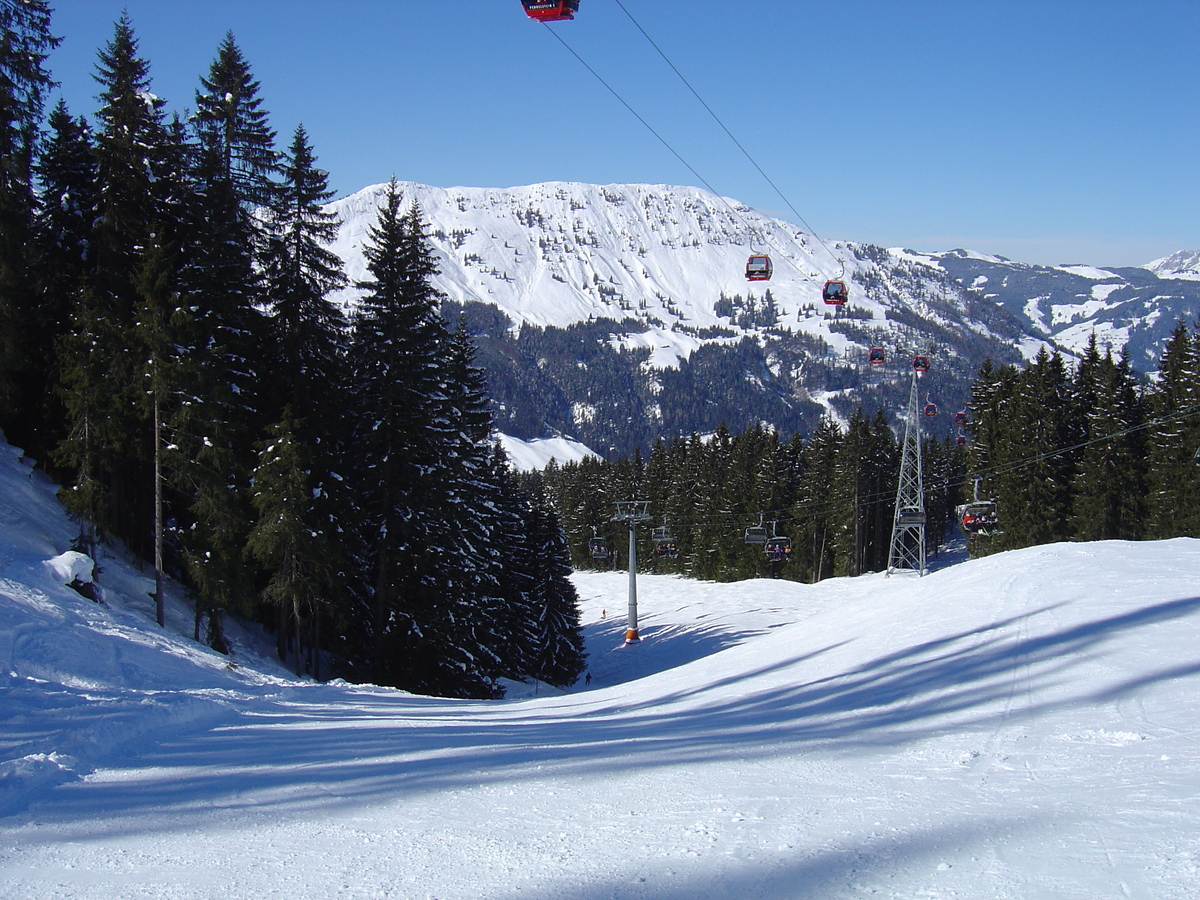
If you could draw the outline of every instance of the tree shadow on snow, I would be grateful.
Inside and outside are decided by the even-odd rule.
[[[1070,690],[1073,669],[1101,653],[1104,643],[1127,638],[1136,630],[1200,612],[1200,597],[1179,599],[1029,637],[1030,622],[1053,607],[893,652],[821,679],[802,681],[807,661],[838,650],[830,646],[714,684],[698,685],[686,705],[661,696],[637,706],[599,694],[579,694],[527,705],[437,700],[347,686],[343,704],[332,704],[328,686],[315,686],[311,704],[302,690],[232,709],[222,726],[179,736],[151,748],[113,780],[98,778],[57,788],[35,812],[39,820],[78,821],[81,836],[192,827],[193,820],[214,808],[281,812],[328,809],[525,779],[607,777],[613,770],[761,759],[818,749],[831,750],[901,746],[941,734],[1017,722],[1061,708],[1093,704],[1163,681],[1200,675],[1200,662],[1172,666],[1120,685]],[[1032,703],[1027,698],[1057,688],[1060,698]],[[780,670],[794,670],[795,683],[780,683]]]

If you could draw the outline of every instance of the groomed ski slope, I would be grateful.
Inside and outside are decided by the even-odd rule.
[[[1200,540],[1054,545],[948,566],[923,579],[874,575],[811,586],[765,580],[722,585],[647,575],[638,580],[643,644],[623,647],[626,575],[579,573],[593,682],[568,692],[517,687],[504,702],[445,701],[375,687],[297,682],[240,632],[234,660],[208,652],[175,633],[188,631],[187,608],[173,599],[168,630],[152,625],[147,574],[106,559],[107,607],[60,587],[44,561],[62,552],[71,533],[37,476],[0,445],[0,894],[0,898],[379,898],[606,900],[728,898],[1188,898],[1196,896],[1200,849]]]

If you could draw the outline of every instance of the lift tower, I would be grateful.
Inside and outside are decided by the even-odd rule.
[[[899,481],[896,498],[887,576],[899,569],[909,569],[920,575],[926,574],[926,559],[925,536],[926,515],[924,505],[920,436],[920,419],[918,405],[918,380],[924,370],[916,365],[914,360],[914,365],[903,442]]]
[[[629,529],[629,550],[628,555],[629,567],[628,619],[625,643],[632,644],[640,642],[638,627],[636,571],[637,562],[636,529],[638,524],[649,521],[651,517],[648,513],[649,501],[631,500],[631,501],[616,501],[616,512],[611,521],[627,521]]]

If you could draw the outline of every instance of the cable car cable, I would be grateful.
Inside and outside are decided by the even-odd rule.
[[[615,0],[616,3],[656,51],[746,158],[783,201],[787,207],[831,256],[839,261],[841,268],[840,278],[845,276],[845,261],[836,256],[816,231],[807,222],[783,192],[758,163],[711,107],[630,12],[621,0]]]
[[[751,237],[760,230],[751,226],[742,215],[740,211],[689,163],[651,124],[569,44],[556,29],[551,28],[547,23],[543,23],[544,27],[674,156],[680,162],[691,172],[710,193],[717,197],[741,223]],[[800,274],[803,279],[815,284],[816,280],[796,264],[787,253],[776,247],[780,257],[786,261]],[[816,233],[812,233],[831,256],[833,254]],[[774,244],[764,233],[764,244]],[[840,263],[844,274],[844,262]]]

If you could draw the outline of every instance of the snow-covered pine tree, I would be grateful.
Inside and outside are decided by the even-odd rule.
[[[268,114],[262,107],[260,84],[253,76],[249,65],[230,31],[222,41],[207,77],[201,77],[201,89],[196,92],[196,111],[193,118],[201,143],[216,155],[215,166],[223,178],[227,179],[244,213],[249,217],[256,209],[273,206],[281,157],[275,146],[276,133],[270,128]],[[260,232],[255,232],[255,238],[266,237]]]
[[[319,169],[305,129],[298,125],[280,168],[282,178],[266,212],[266,247],[263,255],[265,296],[270,334],[266,347],[274,360],[267,366],[263,391],[265,415],[278,420],[286,407],[294,415],[289,431],[308,461],[309,494],[300,515],[310,529],[325,536],[326,572],[344,574],[350,564],[352,531],[344,526],[351,506],[341,474],[349,429],[346,363],[347,323],[340,309],[328,299],[329,294],[346,283],[341,261],[328,247],[336,235],[338,221],[323,207],[332,198],[327,173]],[[354,579],[336,578],[319,589],[330,604],[275,605],[279,616],[323,611],[314,621],[302,620],[295,626],[305,633],[315,632],[337,605]],[[280,620],[277,633],[281,658],[286,652],[287,622]]]
[[[144,362],[142,372],[142,404],[149,412],[147,417],[152,441],[152,480],[153,503],[152,518],[156,616],[159,626],[165,625],[165,608],[164,589],[167,500],[164,490],[170,447],[174,445],[170,423],[180,403],[181,388],[188,380],[182,376],[187,362],[176,355],[177,340],[187,321],[186,313],[180,309],[174,282],[176,259],[173,252],[152,237],[135,281],[139,296],[134,336]]]
[[[117,22],[112,40],[100,51],[96,78],[101,87],[95,144],[100,191],[99,214],[95,234],[95,276],[81,295],[72,332],[66,340],[70,361],[61,379],[68,403],[68,433],[59,458],[73,460],[78,468],[83,454],[91,457],[89,477],[112,499],[106,506],[107,528],[148,559],[152,551],[152,433],[142,400],[142,361],[134,333],[138,274],[158,223],[164,219],[165,190],[173,183],[169,176],[168,134],[163,121],[163,101],[150,92],[149,64],[138,55],[138,45],[127,14]]]
[[[431,559],[444,551],[446,540],[442,468],[451,430],[441,376],[446,331],[438,313],[438,295],[430,281],[437,268],[421,230],[419,209],[401,212],[401,192],[394,178],[389,184],[363,249],[369,277],[357,285],[364,291],[355,314],[349,356],[355,419],[353,489],[359,504],[356,516],[362,531],[372,597],[369,621],[361,623],[366,674],[377,681],[423,691],[440,679],[442,668],[463,664],[461,659],[440,657],[441,641],[425,630],[435,628],[440,588],[430,577]]]
[[[177,219],[183,220],[179,293],[190,314],[187,332],[180,336],[179,345],[190,381],[173,426],[181,462],[172,473],[174,486],[190,499],[181,536],[186,573],[197,594],[196,638],[203,618],[207,618],[211,645],[223,646],[221,620],[226,609],[248,610],[253,596],[250,572],[242,561],[252,515],[247,491],[254,462],[253,447],[263,428],[258,378],[266,366],[267,328],[259,309],[262,288],[254,251],[262,245],[261,226],[252,209],[267,189],[260,186],[267,176],[259,166],[243,166],[242,161],[259,153],[273,153],[256,96],[257,86],[229,37],[202,84],[211,92],[198,92],[190,192]],[[215,102],[211,90],[222,91]]]
[[[328,422],[328,414],[343,408],[340,393],[347,324],[341,309],[327,298],[347,281],[340,258],[328,248],[337,235],[337,217],[324,208],[335,194],[328,186],[328,174],[316,166],[316,159],[303,126],[298,126],[283,161],[282,179],[267,211],[267,242],[264,260],[265,295],[270,317],[270,345],[277,359],[268,375],[274,408],[286,403],[308,420],[313,403],[329,406],[319,418]]]

